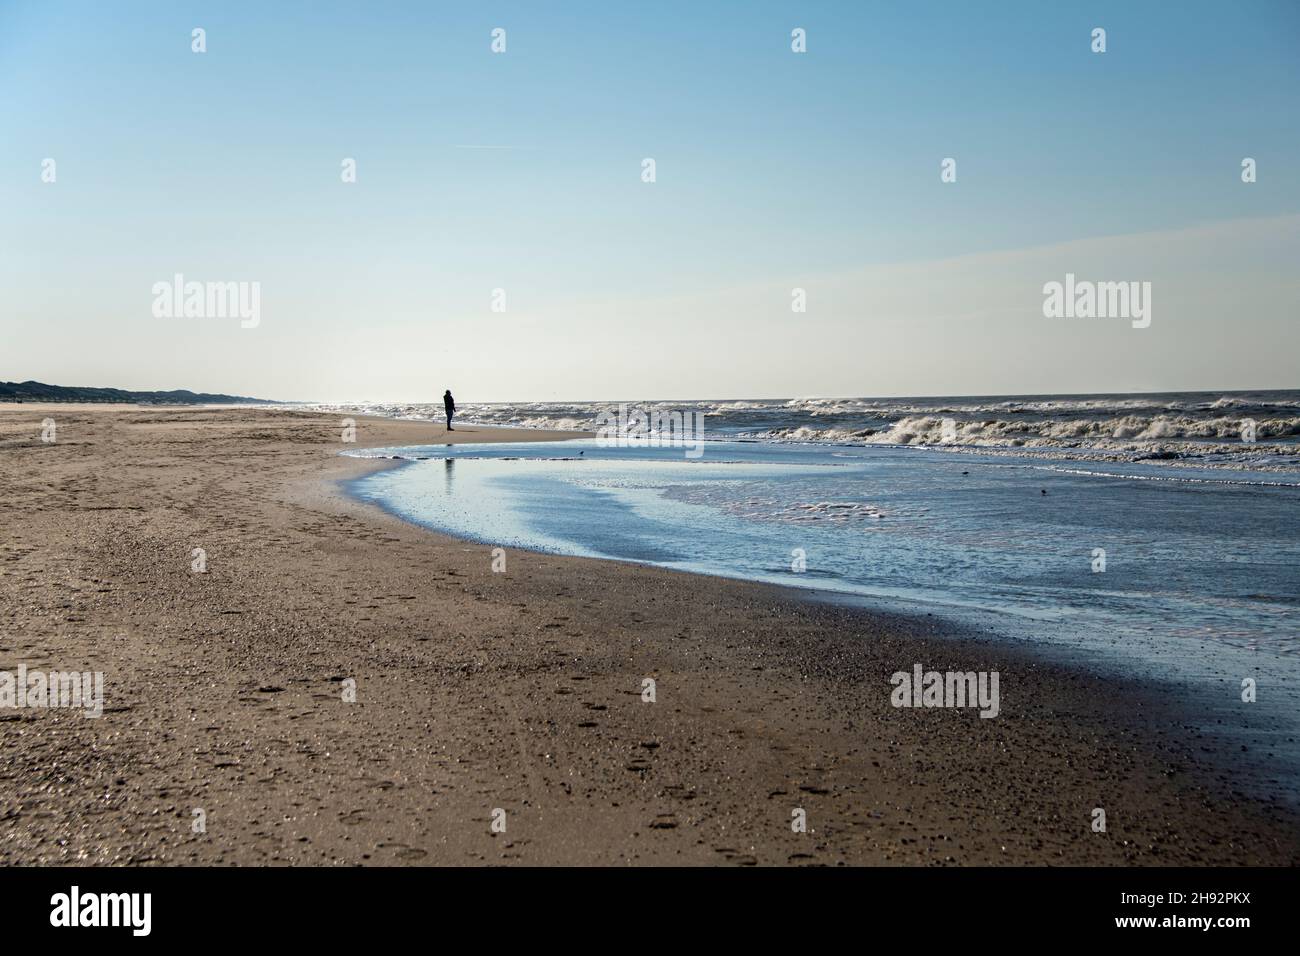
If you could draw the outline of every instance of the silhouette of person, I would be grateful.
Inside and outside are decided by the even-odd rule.
[[[444,392],[444,401],[447,423],[447,431],[454,430],[452,426],[452,418],[455,411],[455,405],[453,397],[449,389]]]

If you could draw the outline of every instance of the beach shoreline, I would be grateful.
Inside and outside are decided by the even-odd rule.
[[[783,588],[655,568],[508,549],[505,572],[493,572],[491,548],[433,533],[347,495],[343,483],[395,462],[339,455],[343,449],[441,443],[452,437],[432,423],[356,418],[356,444],[342,442],[339,416],[242,408],[1,406],[0,595],[5,625],[0,665],[103,670],[108,691],[101,719],[52,709],[0,711],[6,777],[0,863],[111,864],[1018,864],[1294,864],[1300,857],[1300,830],[1293,810],[1241,795],[1230,759],[1199,753],[1170,690],[1056,665],[1009,643],[951,634],[939,619],[894,617],[800,599]],[[1001,673],[1001,714],[987,721],[970,709],[892,708],[890,674],[923,668]],[[513,442],[579,435],[466,426],[454,438]],[[38,413],[53,413],[58,439],[42,443]],[[1093,831],[1095,808],[1106,810],[1107,831]],[[206,571],[193,571],[194,548],[204,549]],[[791,827],[803,810],[806,833]]]

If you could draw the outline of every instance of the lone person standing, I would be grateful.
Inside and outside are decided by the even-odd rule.
[[[447,422],[447,431],[453,431],[452,420],[455,409],[454,399],[449,389],[444,392],[444,404]]]

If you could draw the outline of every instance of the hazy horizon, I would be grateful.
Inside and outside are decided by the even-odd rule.
[[[633,395],[575,398],[563,396],[544,399],[522,398],[456,400],[462,404],[524,404],[528,403],[587,404],[645,401],[666,402],[769,402],[823,400],[908,401],[912,400],[1007,399],[1049,398],[1054,399],[1157,396],[1173,394],[1230,397],[1239,394],[1276,392],[1300,392],[1300,386],[1275,388],[1245,386],[1209,389],[1167,389],[1114,392],[984,392],[937,394],[840,394],[818,393],[779,395]],[[42,385],[67,388],[117,389],[125,391],[166,393],[180,391],[252,399],[274,404],[329,405],[379,404],[431,404],[442,407],[442,396],[395,398],[335,398],[244,395],[223,388],[195,389],[184,385],[130,388],[108,384],[69,384],[32,379],[6,381],[0,384],[24,384],[31,381]]]

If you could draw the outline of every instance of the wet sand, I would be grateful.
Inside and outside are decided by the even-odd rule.
[[[94,720],[68,709],[0,709],[0,863],[9,864],[1065,864],[1294,864],[1300,857],[1300,829],[1293,811],[1239,794],[1233,761],[1268,758],[1206,752],[1173,688],[1117,681],[1037,658],[1008,642],[957,636],[937,618],[892,617],[808,602],[777,588],[607,562],[507,551],[505,573],[493,573],[491,548],[430,533],[346,497],[338,482],[390,462],[343,458],[339,417],[257,409],[0,405],[0,668],[103,671],[106,713]],[[919,663],[927,669],[1000,672],[1001,715],[982,720],[974,709],[894,709],[889,675]],[[357,419],[357,446],[521,438],[511,431]],[[56,421],[56,442],[40,441],[42,419]],[[193,549],[205,549],[207,572],[192,571]],[[1106,809],[1107,832],[1092,830],[1095,807]],[[793,811],[806,812],[807,832],[792,831]],[[645,678],[655,680],[655,702],[642,701]]]

